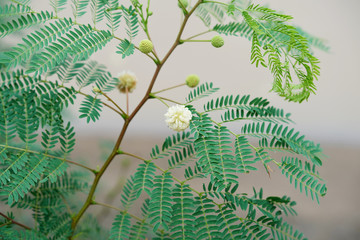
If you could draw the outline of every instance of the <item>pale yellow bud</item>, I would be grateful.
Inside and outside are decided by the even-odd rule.
[[[128,92],[134,92],[132,91],[136,88],[137,80],[136,75],[129,71],[125,71],[121,73],[120,73],[118,78],[119,82],[118,86],[117,86],[120,92],[125,93],[126,93],[126,88]]]

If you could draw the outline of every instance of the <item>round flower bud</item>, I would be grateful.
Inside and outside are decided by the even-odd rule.
[[[180,0],[178,1],[178,5],[181,9],[182,7],[182,6],[186,8],[187,8],[188,4],[188,0]]]
[[[189,127],[190,121],[192,118],[192,114],[190,110],[184,106],[182,105],[176,105],[170,107],[165,115],[166,118],[165,121],[170,129],[180,132],[181,131],[183,131]]]
[[[92,90],[96,93],[101,93],[101,90],[97,87],[95,85],[95,88],[94,86]]]
[[[137,80],[136,75],[129,71],[124,71],[119,74],[118,79],[119,83],[117,87],[121,93],[126,93],[126,88],[128,92],[133,92],[134,88],[135,89],[137,82]]]
[[[224,45],[224,41],[222,37],[218,35],[216,36],[215,36],[211,39],[211,43],[214,47],[219,48],[223,46]]]
[[[139,45],[139,50],[144,53],[147,54],[151,52],[152,52],[153,48],[153,45],[151,41],[147,39],[145,39],[141,41]]]
[[[200,80],[199,76],[194,74],[190,74],[192,75],[188,75],[186,79],[186,85],[192,88],[196,87],[199,84]]]

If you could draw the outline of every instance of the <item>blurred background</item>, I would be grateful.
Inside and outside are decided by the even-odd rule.
[[[325,39],[330,47],[329,53],[315,50],[315,55],[321,60],[321,76],[316,84],[318,89],[317,93],[301,104],[287,102],[270,91],[272,84],[272,76],[268,70],[250,65],[250,42],[246,39],[235,37],[225,37],[225,45],[219,49],[213,48],[210,43],[186,43],[177,48],[161,71],[153,91],[183,83],[188,74],[198,74],[202,82],[213,82],[215,87],[221,88],[217,96],[231,94],[250,94],[254,97],[262,96],[270,100],[271,104],[291,113],[297,129],[309,139],[321,144],[327,157],[324,161],[320,173],[327,182],[328,194],[317,203],[294,189],[276,169],[270,179],[263,170],[240,178],[240,191],[252,193],[252,186],[258,188],[263,187],[265,196],[276,195],[287,195],[299,203],[297,207],[299,216],[286,219],[310,239],[328,239],[341,240],[360,239],[360,214],[358,209],[360,176],[358,172],[360,168],[360,139],[359,112],[360,93],[359,61],[360,16],[358,12],[360,2],[355,0],[340,1],[330,0],[273,0],[266,2],[269,7],[294,17],[292,24],[300,27],[312,35]],[[69,110],[69,119],[74,120],[77,136],[77,149],[73,154],[74,159],[79,158],[94,168],[102,163],[104,156],[117,138],[122,125],[122,119],[105,108],[99,122],[89,124],[83,119],[78,119],[80,100],[74,108]],[[128,130],[122,149],[147,158],[151,149],[156,144],[161,144],[165,137],[174,133],[165,125],[163,116],[167,109],[163,104],[154,100],[147,103],[135,118]],[[136,90],[130,96],[130,110],[134,108],[143,96],[151,79],[155,66],[147,57],[137,53],[123,60],[115,53],[118,42],[114,41],[103,50],[91,58],[107,66],[114,75],[126,70],[132,71],[137,75],[138,83]],[[181,15],[175,0],[151,0],[151,10],[155,13],[150,19],[149,31],[158,54],[163,57],[171,46],[179,30]],[[134,172],[139,162],[134,159],[121,158],[114,162],[99,184],[99,191],[105,193],[103,198],[114,205],[119,205],[119,194],[113,194],[121,189],[126,176]],[[188,37],[206,30],[202,23],[197,17],[193,16],[185,29],[184,38]],[[189,91],[186,86],[162,94],[183,103]],[[115,213],[91,209],[96,213],[111,222]],[[125,97],[114,91],[109,95],[120,104],[125,104]],[[34,9],[43,9],[45,1],[33,1]],[[211,33],[198,39],[211,39],[215,34]],[[146,37],[141,34],[135,40],[135,44]],[[241,128],[240,124],[232,128]],[[202,101],[197,107],[202,107]]]

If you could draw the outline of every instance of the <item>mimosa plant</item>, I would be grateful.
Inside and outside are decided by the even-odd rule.
[[[304,235],[284,221],[287,215],[296,215],[295,204],[288,196],[265,196],[260,188],[252,193],[243,193],[237,179],[263,166],[269,175],[271,168],[277,168],[295,187],[317,201],[326,194],[326,187],[317,170],[322,164],[322,149],[290,126],[290,114],[270,104],[265,98],[246,95],[226,95],[212,99],[210,95],[219,90],[213,83],[203,82],[195,72],[168,89],[154,91],[159,74],[178,45],[200,42],[209,46],[209,51],[224,46],[228,35],[248,38],[251,42],[251,64],[269,69],[273,77],[273,91],[286,100],[299,103],[308,99],[316,90],[315,83],[319,76],[319,61],[313,54],[312,47],[327,48],[320,40],[291,25],[292,17],[246,0],[215,1],[203,0],[171,0],[182,16],[181,25],[172,45],[163,57],[155,51],[162,47],[152,41],[149,26],[152,16],[160,13],[151,7],[151,1],[85,0],[49,0],[52,10],[35,10],[29,0],[8,0],[0,4],[0,38],[11,38],[13,34],[24,29],[29,30],[17,45],[1,52],[0,99],[0,195],[3,206],[7,205],[12,209],[30,209],[22,214],[32,216],[33,221],[23,222],[11,212],[0,211],[0,239],[10,239],[228,239],[304,239]],[[75,147],[75,130],[71,122],[64,115],[64,110],[76,102],[81,100],[80,117],[89,123],[98,121],[104,108],[108,108],[118,114],[121,130],[102,166],[94,167],[91,162],[83,165],[70,156]],[[153,101],[161,101],[164,105],[164,124],[176,132],[164,140],[163,144],[154,146],[150,155],[138,156],[123,148],[123,140],[128,128],[142,107]],[[129,108],[129,98],[139,82],[136,77],[137,68],[116,76],[100,63],[89,59],[111,42],[117,42],[117,48],[112,50],[120,60],[145,54],[154,65],[154,74],[147,79],[141,79],[141,84],[147,84],[147,90],[134,109]],[[121,194],[121,201],[114,206],[96,200],[97,188],[114,158],[131,157],[138,166],[135,174],[129,176]],[[102,226],[87,210],[94,206],[110,208],[117,213],[111,227]],[[184,102],[160,96],[164,91],[186,85],[191,88]],[[195,36],[185,36],[189,18],[199,17],[205,25]],[[113,93],[119,92],[126,95],[126,103],[118,101]],[[142,202],[141,215],[136,215],[135,207],[134,202]],[[62,17],[62,10],[72,8],[72,17]],[[238,127],[236,132],[229,129],[227,124],[235,122]],[[201,189],[193,185],[200,177],[204,183]],[[146,39],[137,39],[138,31],[144,31]],[[283,152],[283,158],[274,157],[271,152]],[[87,198],[75,197],[79,192],[85,193]],[[199,100],[204,101],[203,108],[196,107]],[[175,177],[174,170],[183,173],[181,177]],[[83,177],[85,171],[92,175],[88,179]]]

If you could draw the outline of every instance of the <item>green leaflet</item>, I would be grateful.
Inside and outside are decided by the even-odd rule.
[[[236,183],[237,175],[235,175],[236,169],[235,170],[236,165],[232,154],[231,147],[227,144],[231,143],[229,136],[229,133],[226,127],[213,127],[207,115],[205,114],[193,118],[191,125],[191,130],[192,132],[196,131],[196,135],[195,146],[196,156],[199,160],[198,163],[205,175],[210,174],[211,176],[211,181],[223,188],[232,183]]]
[[[149,210],[149,214],[150,224],[153,224],[153,229],[155,233],[160,227],[162,227],[166,230],[170,229],[169,228],[169,224],[171,220],[172,213],[171,189],[173,181],[169,173],[164,173],[155,177],[152,192],[150,198]]]
[[[56,15],[57,16],[59,12],[65,9],[65,5],[67,4],[67,0],[50,0],[50,4],[53,8],[54,11]]]
[[[86,9],[89,3],[89,1],[87,0],[72,0],[72,10],[75,21],[77,20],[77,18],[82,16],[86,13]]]
[[[126,7],[122,6],[123,17],[124,17],[126,25],[126,31],[127,35],[130,40],[130,42],[137,36],[139,27],[138,17],[136,11],[135,11],[136,9],[131,6],[128,8],[124,8]]]
[[[87,123],[91,122],[89,121],[91,120],[94,122],[100,118],[100,113],[102,110],[102,105],[100,100],[96,97],[95,98],[89,95],[87,96],[86,96],[80,107],[79,112],[82,113],[79,117],[80,118],[86,118]]]
[[[208,96],[213,93],[214,93],[220,89],[218,88],[214,88],[212,83],[204,83],[197,87],[189,93],[187,99],[186,97],[186,102],[189,103],[190,103],[204,97]]]
[[[10,4],[8,5],[0,6],[0,18],[7,17],[11,17],[19,15],[27,14],[32,12],[32,11],[29,6],[23,5],[16,5]]]
[[[130,218],[129,214],[125,213],[121,213],[117,215],[113,223],[112,227],[110,231],[110,235],[109,239],[128,239],[128,234],[130,233],[130,229],[131,225]]]
[[[134,202],[138,197],[137,193],[138,193],[139,190],[135,188],[134,181],[134,177],[132,176],[130,176],[127,180],[123,188],[123,192],[121,196],[121,202],[123,207],[126,211],[130,209],[130,208]]]
[[[105,16],[107,20],[107,22],[106,24],[113,34],[118,28],[119,28],[122,15],[122,11],[118,10],[116,11],[105,11]],[[105,6],[106,9],[113,9],[117,7],[118,7],[118,1],[116,0],[109,0]]]
[[[153,160],[168,157],[169,170],[183,166],[187,162],[193,159],[194,154],[193,141],[192,137],[190,136],[190,132],[183,132],[182,134],[178,133],[171,136],[167,137],[162,145],[161,152],[157,144],[152,149],[150,155]]]
[[[287,100],[297,102],[301,102],[308,99],[311,93],[314,93],[316,89],[314,82],[319,75],[319,61],[311,53],[308,40],[303,36],[307,36],[296,28],[285,23],[293,17],[278,13],[271,9],[257,5],[252,4],[245,8],[241,6],[233,6],[231,13],[240,12],[244,20],[243,22],[236,21],[225,24],[220,23],[214,26],[213,30],[223,34],[230,35],[241,36],[247,38],[252,41],[251,54],[251,62],[257,66],[260,65],[269,69],[272,73],[274,78],[272,90],[276,92]],[[295,77],[299,83],[294,83]],[[312,39],[315,46],[317,41]]]
[[[284,175],[291,181],[289,182],[294,184],[295,188],[299,187],[300,192],[305,191],[306,195],[310,194],[312,200],[316,199],[319,204],[319,197],[326,195],[327,189],[325,183],[321,183],[321,179],[318,179],[317,172],[315,172],[315,168],[311,168],[309,164],[305,162],[305,165],[303,165],[302,161],[296,158],[284,157],[281,164],[279,167]]]
[[[121,41],[121,42],[117,47],[118,51],[116,51],[116,53],[121,54],[123,59],[126,57],[131,55],[134,54],[135,47],[133,43],[126,39],[125,39]]]
[[[221,236],[225,239],[230,239],[234,240],[242,238],[241,237],[241,232],[237,230],[241,227],[241,224],[239,218],[238,218],[233,210],[226,207],[219,207],[219,208],[216,213],[217,213],[217,221],[219,229],[223,229]]]
[[[226,9],[221,5],[220,5],[213,3],[204,3],[206,4],[202,4],[196,9],[195,14],[202,20],[204,24],[208,27],[211,25],[213,19],[214,19],[218,22],[222,23],[226,18]]]
[[[57,65],[65,61],[70,53],[73,58],[73,61],[84,60],[88,59],[93,53],[101,49],[110,41],[113,37],[110,32],[104,31],[94,32],[90,26],[81,25],[80,27],[73,30],[66,34],[66,37],[63,37],[57,40],[59,41],[53,43],[49,46],[42,52],[36,55],[34,59],[31,63],[29,69],[26,73],[35,73],[36,75],[40,75],[44,72],[46,72],[52,69]]]
[[[252,149],[250,148],[248,140],[244,137],[240,136],[236,138],[235,143],[235,157],[237,165],[237,168],[240,173],[248,173],[251,171],[257,170],[257,168],[253,166],[250,166],[256,163],[256,158],[255,160],[252,151]]]
[[[143,164],[140,164],[134,177],[135,178],[134,183],[134,189],[138,189],[137,195],[137,199],[139,197],[142,192],[143,191],[144,191],[149,195],[151,195],[151,190],[153,186],[153,181],[156,169],[156,168],[153,163],[149,162],[147,162]]]
[[[217,227],[216,227],[218,223],[217,221],[217,217],[215,214],[216,210],[215,209],[216,207],[214,203],[209,199],[203,196],[199,196],[201,197],[195,197],[195,202],[194,207],[195,205],[196,209],[193,215],[196,217],[195,223],[196,233],[196,238],[194,239],[220,239],[220,232],[219,232]]]
[[[131,229],[130,238],[135,240],[139,240],[144,239],[146,234],[148,231],[149,225],[146,221],[148,216],[149,200],[150,199],[145,199],[143,205],[141,209],[142,213],[142,215],[144,218],[141,222],[137,221],[136,223],[132,225]]]
[[[161,151],[157,145],[154,145],[156,146],[152,148],[152,150],[150,154],[151,158],[155,160],[156,159],[163,158],[167,157],[171,155],[173,151],[180,150],[186,148],[187,148],[192,144],[193,140],[190,134],[190,132],[187,132],[183,131],[185,132],[174,134],[166,138],[163,143],[161,149]]]
[[[72,19],[65,19],[63,20],[58,20],[53,23],[49,23],[49,25],[44,27],[37,31],[32,32],[25,38],[23,38],[23,43],[18,44],[17,47],[13,47],[12,50],[5,52],[6,58],[2,59],[1,62],[7,65],[8,70],[13,67],[17,66],[21,63],[28,60],[32,55],[37,53],[43,49],[56,40],[60,35],[65,33],[71,29],[73,25]]]
[[[304,140],[305,136],[300,136],[299,138],[300,133],[295,131],[294,129],[290,129],[288,126],[284,126],[280,124],[268,124],[264,123],[259,123],[245,124],[241,130],[242,134],[262,138],[271,138],[275,137],[281,139],[281,141],[285,141],[288,146],[291,147],[294,152],[303,155],[317,165],[321,167],[322,163],[320,157],[322,150],[319,145],[315,145],[312,141]]]
[[[91,14],[92,15],[92,19],[94,26],[95,27],[97,23],[101,22],[104,19],[105,15],[105,6],[106,2],[101,0],[91,0],[90,4]]]
[[[11,21],[4,24],[0,24],[0,38],[2,38],[6,36],[7,35],[12,33],[38,24],[43,23],[53,18],[53,17],[52,13],[45,11],[43,11],[39,13],[29,13],[31,14],[21,16],[16,20]]]
[[[170,226],[171,238],[175,240],[175,239],[190,240],[194,239],[194,230],[195,232],[194,223],[195,217],[192,215],[195,209],[194,208],[194,200],[192,192],[188,187],[190,185],[184,185],[176,184],[174,189],[173,189],[172,193],[174,204],[172,208],[172,216]]]

